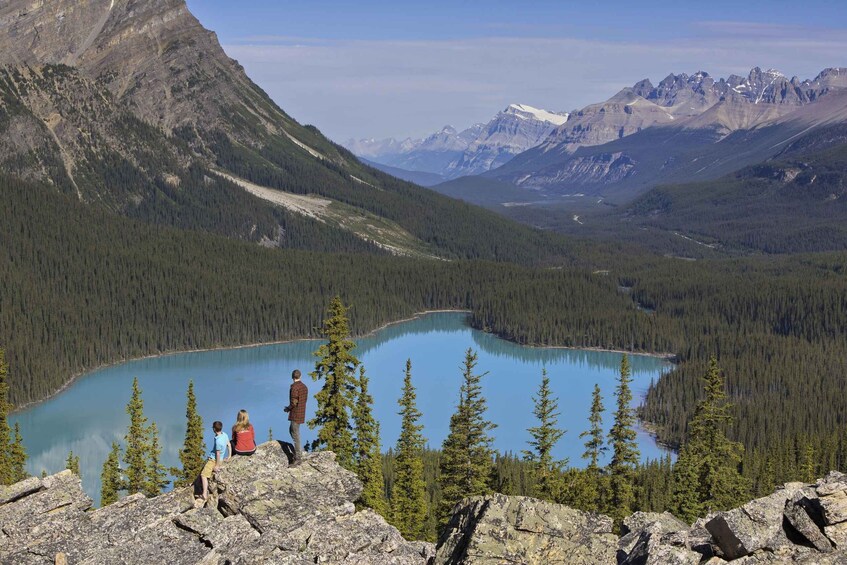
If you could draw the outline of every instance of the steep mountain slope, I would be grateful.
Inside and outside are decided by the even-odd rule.
[[[628,197],[658,182],[687,181],[712,178],[773,155],[787,139],[844,115],[847,104],[847,69],[826,69],[813,80],[789,79],[777,71],[754,68],[746,78],[734,76],[716,81],[707,74],[671,75],[655,87],[646,80],[622,91],[606,102],[585,108],[552,133],[544,143],[522,154],[486,176],[525,188],[561,194],[579,192],[584,194]]]
[[[726,247],[758,250],[773,253],[842,250],[847,248],[847,125],[831,127],[799,138],[783,150],[779,157],[744,169],[715,181],[656,187],[637,199],[618,216],[621,220],[639,225],[679,233]]]
[[[568,114],[559,114],[521,104],[511,104],[485,124],[477,124],[459,133],[450,125],[422,140],[407,139],[399,142],[393,139],[379,140],[348,140],[344,145],[358,156],[386,166],[402,169],[408,172],[399,174],[400,178],[407,178],[409,172],[426,172],[441,175],[444,180],[482,173],[502,165],[516,155],[539,144],[557,127],[568,121]]]
[[[530,248],[544,239],[542,256],[563,243],[553,243],[548,236],[528,232],[512,237],[513,227],[502,219],[404,183],[360,163],[353,155],[327,140],[313,127],[300,125],[277,106],[222,50],[214,34],[203,28],[181,0],[59,0],[52,2],[13,1],[0,7],[0,161],[5,171],[29,180],[45,182],[88,203],[143,220],[208,231],[278,246],[304,240],[292,231],[297,223],[285,220],[303,211],[295,207],[281,208],[278,191],[297,196],[310,195],[338,204],[333,210],[348,210],[350,217],[299,217],[300,224],[322,223],[334,242],[353,234],[359,238],[358,250],[373,250],[372,241],[397,253],[420,253],[447,258],[465,257],[532,261],[541,256]],[[380,242],[385,225],[404,231],[408,247],[397,249],[395,236]],[[503,255],[510,238],[521,247]],[[321,248],[333,250],[336,243],[326,242]],[[489,241],[476,234],[488,231]],[[246,191],[253,184],[263,190]]]

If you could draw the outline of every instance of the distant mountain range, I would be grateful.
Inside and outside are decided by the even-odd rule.
[[[658,182],[700,180],[712,178],[771,156],[792,136],[803,130],[844,118],[847,113],[847,69],[826,69],[813,80],[789,79],[777,71],[753,68],[746,79],[735,75],[716,81],[706,73],[670,75],[656,86],[645,80],[621,91],[605,102],[589,106],[573,114],[567,123],[553,131],[543,143],[527,151],[486,176],[524,188],[559,193],[582,193],[608,196],[623,192],[628,196]]]
[[[414,181],[417,177],[409,172],[436,174],[441,181],[469,175],[484,173],[507,162],[516,155],[544,141],[553,130],[568,121],[569,114],[551,112],[521,104],[511,104],[485,124],[476,124],[460,132],[449,125],[423,139],[407,139],[400,141],[391,138],[380,140],[348,140],[343,145],[356,155],[384,168],[386,172]],[[425,186],[438,183],[423,177]]]
[[[844,120],[847,86],[847,68],[827,68],[812,79],[789,78],[778,71],[755,68],[747,75],[716,79],[705,72],[670,74],[656,86],[647,78],[603,101],[569,113],[554,113],[518,104],[510,105],[485,125],[477,124],[459,132],[450,125],[424,139],[349,140],[344,146],[388,173],[427,186],[437,186],[439,178],[449,182],[435,190],[489,206],[501,196],[522,194],[529,200],[586,195],[629,200],[657,183],[709,180],[772,156],[792,138],[808,129]],[[495,181],[496,185],[466,178],[475,175]],[[519,191],[503,189],[508,184]]]

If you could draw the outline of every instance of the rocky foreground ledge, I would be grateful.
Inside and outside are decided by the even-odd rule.
[[[195,508],[192,488],[183,488],[149,499],[141,495],[131,495],[107,507],[92,510],[92,500],[83,492],[78,478],[68,471],[42,479],[33,477],[10,487],[0,487],[0,563],[27,564],[65,562],[69,564],[249,564],[260,563],[294,565],[321,563],[413,565],[426,564],[434,554],[433,544],[405,541],[395,528],[371,510],[356,511],[353,503],[363,488],[356,476],[337,465],[331,451],[307,455],[303,463],[292,468],[279,442],[261,444],[253,457],[236,457],[226,463],[210,486],[210,502],[203,508]]]
[[[636,513],[625,521],[625,536],[613,535],[611,518],[529,498],[498,495],[470,498],[458,506],[437,548],[428,543],[407,541],[381,517],[370,510],[356,511],[354,503],[363,488],[355,475],[337,466],[332,452],[308,455],[302,464],[291,468],[281,445],[273,441],[260,446],[254,457],[233,459],[225,465],[211,485],[211,500],[204,508],[195,508],[191,489],[178,489],[154,498],[133,495],[105,508],[93,509],[76,476],[67,471],[43,479],[31,478],[0,490],[0,563],[85,563],[285,564],[293,565],[321,563],[390,565],[517,564],[562,564],[693,565],[793,563],[847,565],[847,475],[835,472],[813,484],[789,483],[772,494],[730,511],[713,514],[689,527],[669,514]]]

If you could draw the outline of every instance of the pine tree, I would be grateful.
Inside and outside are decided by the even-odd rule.
[[[323,447],[334,452],[338,463],[347,470],[354,470],[353,459],[353,439],[350,423],[350,412],[353,408],[356,379],[355,372],[360,363],[351,351],[356,345],[351,341],[347,309],[337,295],[331,302],[322,330],[322,335],[328,339],[327,343],[320,346],[315,355],[318,359],[312,377],[315,381],[324,380],[323,388],[315,395],[317,406],[314,418],[308,422],[310,429],[318,428],[317,439],[311,443],[312,450]]]
[[[632,396],[629,384],[631,382],[628,356],[624,354],[621,361],[619,384],[616,389],[616,397],[617,409],[614,415],[614,422],[609,434],[609,439],[612,449],[612,457],[608,468],[610,483],[609,504],[608,511],[618,522],[630,514],[635,500],[634,481],[635,470],[638,464],[639,454],[636,442],[636,433],[634,429],[635,418],[631,406]]]
[[[161,448],[159,442],[159,435],[157,425],[153,422],[148,431],[151,441],[149,453],[149,458],[146,483],[144,489],[145,495],[150,497],[160,495],[170,482],[167,478],[167,472],[164,466],[160,464],[161,452]]]
[[[425,443],[422,433],[423,426],[418,423],[422,415],[416,404],[416,391],[412,383],[411,364],[410,358],[406,363],[402,396],[399,400],[401,423],[401,430],[396,449],[395,476],[391,499],[391,523],[408,539],[423,539],[426,533],[424,529],[428,510],[426,488],[423,476],[423,464],[422,455]]]
[[[724,384],[716,358],[712,355],[707,373],[703,377],[706,396],[697,406],[688,426],[688,436],[674,470],[674,485],[673,510],[681,518],[690,522],[699,516],[714,510],[723,510],[734,507],[746,497],[748,489],[746,480],[741,476],[739,469],[743,456],[743,445],[728,440],[725,430],[732,422]]]
[[[123,488],[120,465],[120,449],[117,443],[113,441],[111,450],[103,466],[101,477],[101,507],[117,502],[119,493]]]
[[[389,517],[388,504],[385,497],[385,488],[382,467],[379,424],[372,415],[373,398],[368,391],[368,379],[366,375],[364,366],[360,366],[359,383],[359,391],[352,415],[356,431],[355,444],[355,460],[356,472],[363,484],[363,490],[359,500],[362,504],[372,509],[384,517]]]
[[[76,457],[71,449],[66,460],[66,469],[69,470],[79,477],[81,478],[80,465],[80,458],[77,454]]]
[[[702,499],[701,488],[700,464],[697,460],[698,455],[692,448],[691,443],[686,443],[680,450],[678,459],[673,468],[673,493],[671,501],[671,510],[673,514],[688,523],[692,523],[697,517],[705,515],[706,505]]]
[[[589,437],[584,445],[586,450],[581,457],[588,460],[588,464],[585,470],[583,480],[578,485],[585,490],[579,495],[584,505],[579,507],[586,510],[598,511],[602,506],[603,490],[603,479],[598,459],[607,451],[604,441],[602,422],[602,414],[605,409],[602,400],[599,384],[595,384],[592,396],[592,403],[589,418],[590,428],[580,434],[580,438]]]
[[[488,494],[491,490],[492,462],[492,439],[487,433],[497,426],[485,420],[486,402],[483,396],[480,381],[483,376],[473,373],[477,362],[477,355],[469,348],[464,362],[463,379],[457,411],[451,416],[449,433],[443,444],[439,483],[442,490],[442,498],[439,510],[439,517],[441,525],[445,524],[455,504],[465,497]]]
[[[8,415],[11,411],[11,406],[8,401],[9,390],[8,379],[8,367],[5,361],[5,354],[3,349],[0,349],[0,485],[9,485],[14,483],[13,478],[11,455],[12,443],[13,445],[12,431],[8,422]]]
[[[182,465],[181,469],[175,468],[170,471],[175,476],[174,487],[190,486],[199,475],[205,461],[205,443],[203,435],[203,421],[197,410],[193,381],[189,381],[187,392],[186,409],[186,433],[183,446],[179,453],[179,457]]]
[[[567,460],[561,461],[553,461],[552,450],[566,432],[558,428],[558,399],[552,395],[549,385],[549,380],[546,369],[542,369],[542,379],[537,396],[533,398],[535,406],[533,412],[538,420],[539,425],[528,429],[533,439],[528,442],[533,450],[523,452],[525,459],[533,464],[536,483],[536,495],[540,498],[550,501],[555,501],[559,498],[563,486],[560,478],[563,466],[567,466]]]
[[[126,446],[124,455],[126,482],[126,489],[129,494],[144,492],[148,481],[148,460],[151,446],[148,426],[146,426],[147,419],[143,413],[143,402],[137,378],[133,382],[131,398],[127,406],[126,411],[130,418],[130,424],[125,439]]]
[[[817,477],[816,466],[816,454],[814,446],[811,442],[807,442],[805,448],[803,456],[803,463],[801,473],[802,480],[808,483],[814,483]]]
[[[27,458],[27,454],[23,443],[23,439],[21,435],[19,423],[16,422],[14,428],[14,440],[11,447],[10,459],[11,467],[11,482],[14,483],[24,480],[28,477],[25,468]]]

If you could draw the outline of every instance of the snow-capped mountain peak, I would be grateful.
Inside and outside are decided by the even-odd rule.
[[[540,109],[524,104],[516,104],[512,103],[503,112],[514,115],[524,119],[534,119],[551,123],[557,126],[565,123],[569,116],[567,113],[553,113],[546,110]]]

